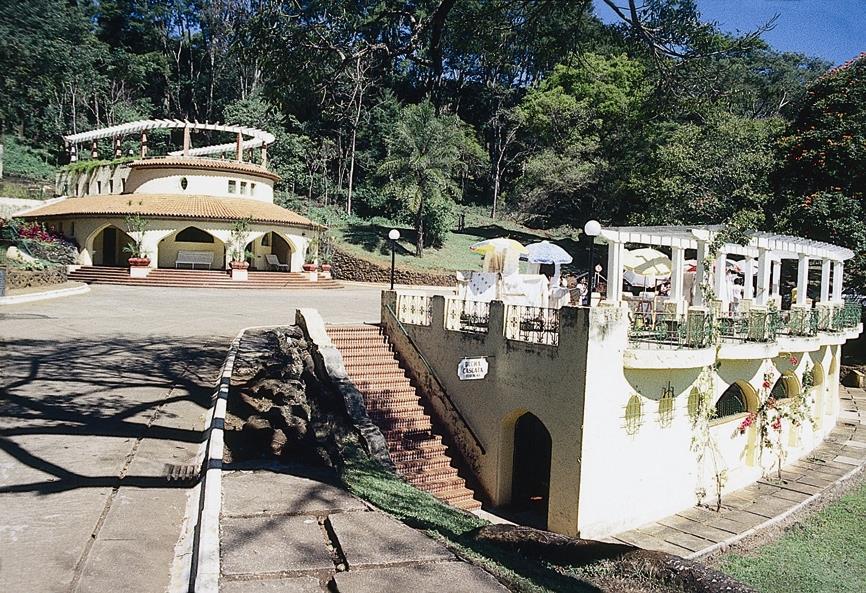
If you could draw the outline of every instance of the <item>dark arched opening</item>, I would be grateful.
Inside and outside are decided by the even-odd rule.
[[[93,242],[93,264],[97,266],[127,267],[130,254],[126,247],[133,243],[133,239],[125,232],[119,228],[114,226],[107,226],[97,234]]]
[[[552,442],[550,434],[540,419],[530,413],[526,413],[517,420],[514,431],[514,447],[512,481],[512,506],[518,511],[528,511],[541,526],[546,529],[550,484],[551,452]]]

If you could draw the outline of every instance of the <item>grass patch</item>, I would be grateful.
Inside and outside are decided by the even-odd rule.
[[[860,593],[866,590],[866,483],[861,483],[856,489],[825,508],[790,527],[778,540],[747,553],[734,553],[722,557],[718,563],[721,570],[749,584],[762,593],[811,593],[815,592]]]
[[[643,593],[681,591],[653,580],[652,575],[634,574],[616,562],[604,561],[591,566],[578,567],[558,566],[534,560],[495,546],[476,541],[471,537],[474,530],[490,523],[481,518],[445,505],[432,496],[415,488],[373,462],[356,455],[341,470],[342,479],[350,491],[400,520],[408,526],[421,530],[438,540],[462,557],[485,569],[496,577],[515,593],[584,593],[604,591],[622,593]]]

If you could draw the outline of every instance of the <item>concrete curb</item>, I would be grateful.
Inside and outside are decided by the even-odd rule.
[[[79,286],[71,287],[40,292],[17,295],[12,295],[0,297],[0,305],[11,305],[63,297],[86,293],[90,291],[90,286],[86,284]]]

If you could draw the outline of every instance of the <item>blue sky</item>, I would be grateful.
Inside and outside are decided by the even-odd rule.
[[[730,32],[753,30],[776,14],[780,15],[775,29],[764,34],[763,39],[778,50],[799,52],[823,58],[840,65],[866,50],[866,0],[698,0],[698,4],[705,20],[717,21],[722,30]],[[601,0],[594,0],[598,16],[605,22],[612,22],[617,18]],[[621,0],[621,5],[627,4],[626,0]]]

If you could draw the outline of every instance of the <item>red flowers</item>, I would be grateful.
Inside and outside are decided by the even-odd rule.
[[[766,380],[764,380],[764,381],[762,384],[763,389],[770,389],[771,385],[770,381]]]
[[[750,413],[741,423],[738,428],[739,434],[744,434],[747,428],[753,425],[756,417],[756,413]]]
[[[794,355],[791,355],[789,359],[790,364],[794,366],[795,366],[799,363],[799,359]]]
[[[781,421],[781,417],[777,416],[771,425],[772,428],[777,431],[781,431],[782,427]]]

